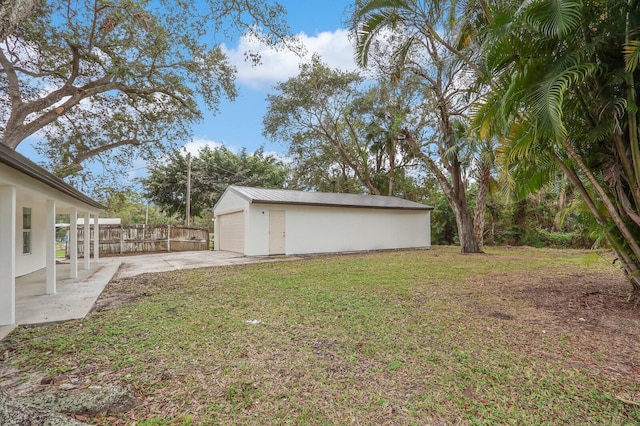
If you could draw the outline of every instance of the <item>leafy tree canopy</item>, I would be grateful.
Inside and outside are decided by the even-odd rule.
[[[356,45],[356,60],[362,67],[369,67],[371,62],[377,63],[392,81],[410,77],[415,93],[421,91],[423,100],[411,104],[422,118],[418,126],[394,126],[403,138],[400,148],[419,159],[437,180],[454,213],[462,253],[482,253],[485,203],[493,157],[490,144],[477,142],[474,147],[463,143],[468,138],[458,129],[465,126],[475,93],[472,86],[476,79],[484,75],[478,64],[477,44],[473,42],[475,35],[470,20],[473,16],[484,22],[484,2],[469,2],[422,0],[359,0],[351,16],[351,33]],[[471,177],[480,184],[476,208],[471,212],[467,201]]]
[[[105,217],[120,218],[122,224],[126,225],[135,224],[143,224],[147,223],[151,224],[182,223],[182,221],[176,218],[166,216],[158,208],[147,201],[139,194],[129,189],[121,190],[117,188],[107,187],[109,188],[101,188],[101,192],[105,198],[103,204],[108,208],[103,212]]]
[[[36,134],[44,138],[36,147],[49,161],[57,174],[67,177],[79,173],[88,159],[98,160],[111,169],[128,166],[133,158],[150,159],[172,146],[189,138],[191,124],[203,117],[201,103],[215,113],[221,98],[235,98],[235,70],[228,61],[217,37],[235,33],[251,32],[271,44],[286,35],[287,29],[283,21],[284,10],[279,4],[261,0],[249,2],[237,0],[175,1],[127,0],[53,0],[45,3],[11,35],[5,38],[0,49],[0,142],[14,148],[28,137]]]
[[[244,149],[237,155],[224,146],[214,148],[204,147],[195,157],[191,158],[191,212],[193,216],[199,216],[212,209],[226,188],[230,185],[251,186],[269,188],[283,188],[286,176],[286,169],[282,162],[272,155],[264,153],[262,148],[249,155]],[[149,177],[142,179],[145,196],[169,215],[179,214],[183,217],[186,213],[186,199],[188,156],[176,150],[164,160],[155,162],[151,168]]]
[[[277,93],[268,96],[269,107],[263,121],[265,136],[288,145],[288,153],[292,161],[292,185],[302,189],[343,192],[367,192],[374,194],[419,197],[414,178],[420,175],[412,156],[402,149],[405,139],[403,131],[415,117],[411,112],[411,103],[415,100],[408,86],[390,85],[384,82],[368,87],[360,73],[331,69],[316,57],[301,66],[300,73],[277,86]]]
[[[640,1],[602,0],[590,2],[541,0],[520,6],[506,2],[497,3],[494,7],[500,19],[484,27],[481,39],[486,61],[485,66],[492,88],[477,106],[476,126],[480,132],[500,136],[500,159],[513,184],[535,190],[556,177],[560,170],[584,202],[596,226],[594,230],[616,253],[636,292],[640,294],[640,136],[638,128],[639,112],[637,104],[640,93],[639,47]]]

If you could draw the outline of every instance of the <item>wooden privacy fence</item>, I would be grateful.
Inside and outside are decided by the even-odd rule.
[[[99,255],[108,255],[147,252],[209,250],[209,229],[167,225],[99,225]],[[84,226],[78,226],[78,255],[82,257],[84,253]],[[91,239],[90,248],[92,254],[94,249],[93,234],[93,226],[91,226]],[[67,243],[67,255],[69,254]]]

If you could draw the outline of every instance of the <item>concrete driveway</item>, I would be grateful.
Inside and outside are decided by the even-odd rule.
[[[126,278],[150,272],[164,272],[174,270],[225,266],[254,263],[271,262],[285,259],[289,260],[295,258],[291,257],[280,257],[276,258],[266,257],[247,257],[237,253],[222,251],[191,251],[187,252],[157,253],[142,255],[128,256],[118,257],[121,263],[120,268],[113,278]]]
[[[113,279],[121,279],[152,272],[164,272],[182,269],[188,269],[293,260],[297,257],[246,257],[240,254],[221,251],[189,251],[101,258],[97,263],[92,263],[90,270],[78,270],[78,279],[69,279],[69,263],[57,264],[56,271],[58,284],[56,294],[46,295],[45,274],[43,269],[16,279],[16,325],[0,326],[0,341],[18,325],[36,324],[84,318],[90,311],[107,284]]]

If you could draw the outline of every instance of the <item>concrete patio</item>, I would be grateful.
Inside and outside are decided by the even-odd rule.
[[[106,286],[113,279],[121,279],[151,272],[163,272],[182,269],[225,266],[252,263],[270,262],[297,259],[294,257],[278,258],[262,257],[246,257],[240,254],[221,251],[193,251],[187,252],[158,253],[123,257],[103,257],[96,263],[91,263],[90,270],[78,269],[78,279],[70,279],[70,267],[68,263],[60,263],[56,265],[57,293],[49,295],[45,294],[45,269],[16,278],[16,325],[0,326],[0,341],[19,325],[38,324],[84,318],[92,309],[96,301]]]
[[[44,268],[33,273],[16,278],[16,325],[0,326],[0,341],[18,325],[26,325],[61,321],[82,318],[89,312],[106,285],[113,277],[120,266],[120,259],[114,258],[105,258],[96,263],[92,263],[90,270],[78,269],[78,279],[70,279],[70,265],[66,263],[60,263],[56,265],[57,282],[57,293],[47,295],[45,285],[46,277]]]

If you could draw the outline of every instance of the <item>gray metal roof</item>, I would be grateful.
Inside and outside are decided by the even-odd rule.
[[[227,191],[232,191],[246,199],[251,203],[274,204],[303,205],[340,207],[371,208],[394,209],[421,210],[433,210],[432,206],[406,200],[395,197],[386,196],[334,193],[309,192],[292,190],[270,189],[236,186],[229,186]]]
[[[106,207],[79,191],[59,178],[38,165],[14,150],[0,143],[0,163],[4,164],[43,183],[48,186],[57,190],[75,199],[98,209],[105,209]]]

